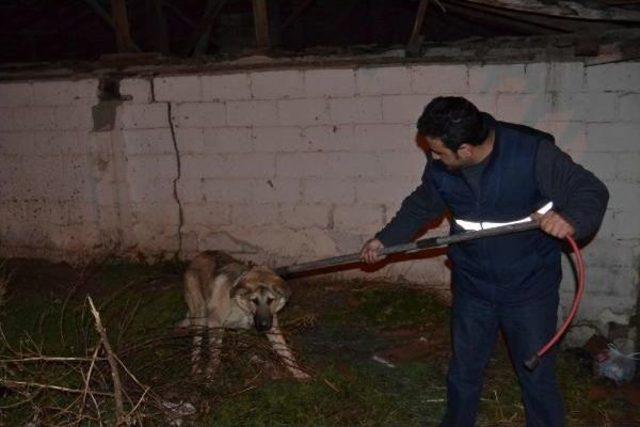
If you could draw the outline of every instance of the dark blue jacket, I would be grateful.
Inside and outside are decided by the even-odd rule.
[[[608,194],[603,184],[589,172],[572,162],[568,156],[555,148],[550,135],[528,127],[499,122],[485,114],[495,132],[494,146],[477,186],[470,185],[461,171],[450,171],[439,161],[432,161],[425,170],[421,186],[406,198],[396,217],[376,236],[387,246],[409,241],[426,222],[442,214],[447,207],[453,218],[474,221],[506,222],[524,218],[552,199],[555,209],[575,226],[579,238],[594,233],[602,219],[608,198]],[[556,292],[561,278],[560,255],[560,242],[539,230],[505,236],[487,238],[451,246],[448,253],[453,265],[452,280],[456,291],[471,294],[492,302],[521,303]],[[456,226],[452,225],[452,234],[462,231]]]

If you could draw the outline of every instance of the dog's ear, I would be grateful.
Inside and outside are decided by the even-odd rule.
[[[241,286],[241,282],[239,282],[229,290],[229,295],[231,299],[234,299],[238,297],[242,297],[242,296],[247,294],[247,290],[245,287]]]

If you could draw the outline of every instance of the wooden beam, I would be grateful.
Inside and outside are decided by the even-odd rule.
[[[253,9],[254,23],[256,35],[257,48],[268,48],[270,44],[269,39],[269,29],[267,7],[266,0],[252,0],[253,4]]]
[[[147,7],[148,13],[151,18],[151,22],[153,34],[153,43],[156,50],[164,54],[169,54],[170,52],[169,39],[166,20],[164,12],[164,8],[162,0],[147,0]]]
[[[213,23],[220,13],[228,0],[208,0],[205,8],[205,12],[202,18],[195,28],[190,37],[183,54],[188,55],[196,50],[203,37],[210,32]]]
[[[101,5],[97,0],[83,0],[108,26],[115,30],[116,26],[114,21],[112,17]],[[142,50],[131,40],[131,46],[134,51],[140,52]]]
[[[469,2],[465,1],[448,0],[442,2],[446,5],[447,11],[459,15],[465,16],[470,19],[490,25],[494,25],[505,28],[509,28],[524,34],[556,34],[565,32],[567,33],[572,30],[553,27],[545,24],[532,22],[509,15],[503,12],[488,11]]]
[[[420,0],[418,7],[414,24],[412,31],[406,50],[409,56],[414,56],[418,54],[422,43],[421,28],[422,28],[429,0]]]
[[[281,32],[287,28],[297,20],[301,15],[315,0],[304,0],[291,14],[284,22],[281,27]]]
[[[120,53],[132,52],[135,51],[131,37],[130,32],[127,11],[126,4],[126,0],[111,0],[112,16],[115,28],[117,48]]]
[[[633,10],[628,10],[623,8],[609,7],[598,8],[587,2],[567,0],[556,4],[543,0],[467,0],[466,3],[472,4],[476,4],[499,9],[506,9],[542,15],[577,19],[592,20],[631,21],[637,22],[640,21],[640,12]]]

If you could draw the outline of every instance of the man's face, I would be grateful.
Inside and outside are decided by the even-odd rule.
[[[441,139],[420,135],[418,135],[418,138],[423,138],[428,146],[433,159],[442,161],[442,162],[449,170],[456,170],[466,166],[470,165],[469,153],[467,152],[469,147],[465,144],[456,152],[453,151],[446,147]]]

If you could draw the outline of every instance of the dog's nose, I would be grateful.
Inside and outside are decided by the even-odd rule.
[[[267,319],[255,319],[255,325],[256,329],[260,332],[268,331],[271,327],[271,322]]]

